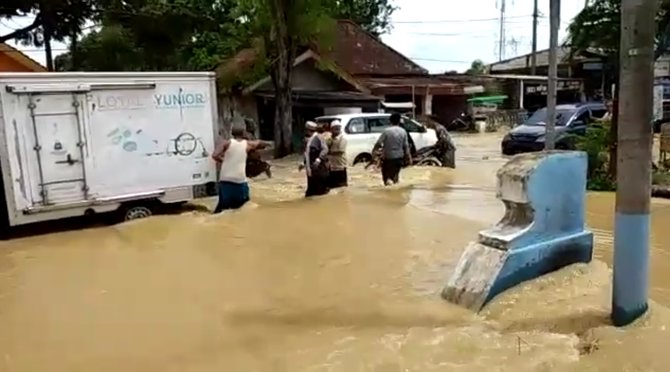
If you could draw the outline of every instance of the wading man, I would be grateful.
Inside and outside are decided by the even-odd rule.
[[[327,162],[328,147],[324,137],[324,127],[313,122],[308,122],[305,129],[309,137],[307,141],[304,156],[304,161],[307,178],[307,187],[305,195],[307,197],[323,195],[329,192],[328,182],[329,180],[329,170]]]
[[[440,162],[441,162],[443,167],[455,168],[455,154],[456,148],[454,143],[451,137],[446,128],[442,125],[438,123],[433,121],[429,121],[427,125],[430,128],[435,130],[437,139],[437,142],[435,146],[438,152]]]
[[[346,149],[346,139],[342,134],[342,128],[340,120],[334,120],[330,126],[331,137],[327,140],[328,144],[328,160],[330,169],[329,180],[329,184],[330,188],[336,188],[349,186],[348,185]]]
[[[409,143],[408,135],[407,131],[400,126],[401,118],[399,114],[395,113],[390,116],[391,126],[385,129],[380,136],[372,151],[373,155],[381,147],[382,154],[381,159],[382,176],[384,185],[395,184],[399,182],[399,175],[400,171],[405,164],[411,164],[411,153]]]
[[[251,151],[264,148],[267,144],[261,141],[250,141],[245,139],[245,132],[244,128],[236,128],[232,129],[232,139],[228,140],[222,140],[213,152],[212,157],[217,163],[219,167],[218,203],[215,209],[214,213],[219,213],[224,210],[241,208],[245,203],[249,201],[250,197],[246,174],[246,169],[248,153]]]

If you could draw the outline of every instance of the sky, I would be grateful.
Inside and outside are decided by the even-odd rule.
[[[505,1],[505,46],[503,50],[503,59],[525,54],[531,52],[533,0],[393,0],[397,8],[392,17],[392,31],[382,36],[382,40],[398,51],[410,58],[433,73],[440,73],[454,70],[464,72],[476,58],[488,63],[496,62],[499,58],[498,52],[501,2]],[[540,18],[538,24],[538,49],[547,48],[549,43],[549,0],[539,0]],[[566,36],[566,28],[572,18],[583,8],[585,0],[561,0],[561,30],[559,34],[559,41]],[[16,28],[31,23],[31,18],[0,20],[0,34],[6,34]],[[45,59],[43,50],[15,44],[9,43],[44,65]],[[61,43],[53,43],[52,47],[55,55],[66,52],[66,45]]]

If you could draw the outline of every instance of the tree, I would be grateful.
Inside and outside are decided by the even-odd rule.
[[[466,72],[466,74],[471,75],[480,75],[485,73],[486,71],[486,66],[481,59],[477,59],[472,62],[470,67]]]
[[[30,25],[14,30],[7,34],[0,36],[0,43],[9,40],[16,40],[24,44],[45,48],[47,68],[52,71],[54,67],[52,53],[50,44],[52,40],[61,41],[80,33],[85,21],[93,16],[95,12],[95,5],[94,0],[3,0],[0,10],[0,18],[24,17],[30,15],[34,15],[34,20]]]
[[[616,104],[618,100],[620,27],[620,14],[621,0],[593,0],[574,18],[568,28],[568,38],[565,45],[570,47],[572,55],[593,51],[603,54],[605,64],[612,67],[611,73],[614,77],[615,85],[615,92],[613,98],[615,102],[612,122],[610,126],[610,151],[608,172],[612,178],[616,176],[616,143],[618,124],[618,109]],[[656,45],[654,53],[656,59],[665,53],[670,45],[670,1],[662,0],[657,16],[657,28]]]
[[[254,34],[263,40],[263,54],[269,65],[269,72],[275,91],[275,110],[274,137],[275,157],[282,157],[292,152],[292,94],[291,79],[293,71],[293,64],[299,49],[314,42],[319,43],[323,42],[324,38],[334,27],[334,23],[325,4],[327,0],[241,0],[240,5],[241,15],[251,23],[251,28]]]
[[[389,0],[335,0],[332,5],[331,15],[337,19],[348,19],[358,24],[367,31],[376,36],[378,36],[389,31],[391,27],[390,19],[392,14],[398,8],[391,5]]]
[[[132,2],[120,2],[116,0],[99,0],[99,21],[102,25],[99,31],[90,33],[81,40],[76,51],[72,47],[69,53],[58,57],[58,70],[69,70],[78,68],[94,71],[174,70],[211,70],[226,56],[233,54],[248,37],[247,27],[236,19],[236,3],[232,0],[136,0]],[[80,62],[78,66],[72,63],[73,59]]]

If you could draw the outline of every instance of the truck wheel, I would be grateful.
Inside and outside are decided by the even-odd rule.
[[[144,205],[131,205],[123,208],[123,213],[122,215],[123,221],[129,221],[149,217],[153,215],[153,211],[148,206]]]

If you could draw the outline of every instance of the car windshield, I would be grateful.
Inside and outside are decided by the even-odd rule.
[[[546,125],[547,117],[547,109],[543,108],[538,110],[534,113],[529,118],[524,121],[523,125],[537,125],[542,126]],[[565,126],[567,122],[574,113],[575,111],[571,109],[556,109],[556,126]]]

